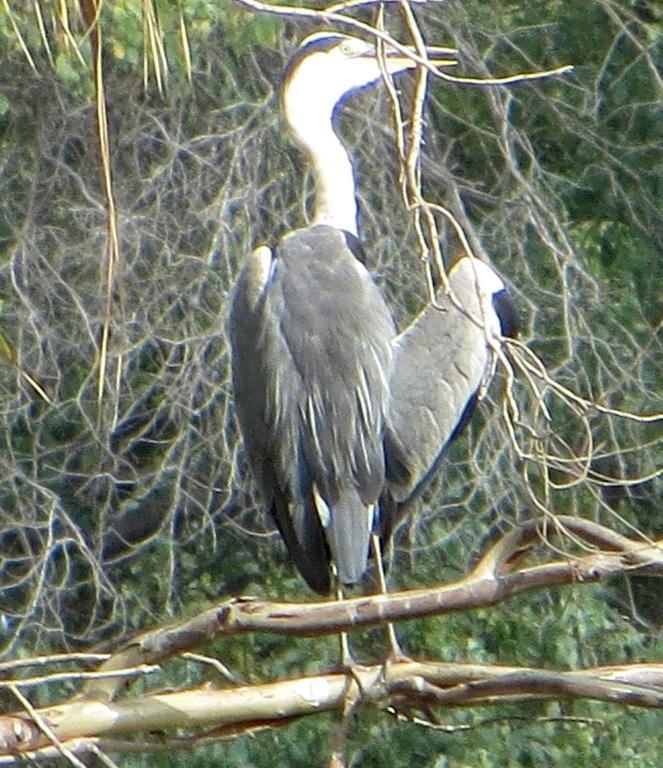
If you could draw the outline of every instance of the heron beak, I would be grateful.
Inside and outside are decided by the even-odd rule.
[[[387,69],[395,72],[416,67],[425,61],[435,67],[451,67],[457,65],[457,49],[449,47],[433,46],[426,46],[423,52],[412,46],[404,46],[400,49],[396,49],[385,44],[382,49],[382,53],[374,50],[367,54],[384,60]]]

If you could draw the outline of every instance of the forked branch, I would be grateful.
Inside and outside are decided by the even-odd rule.
[[[407,619],[493,605],[525,591],[555,585],[596,581],[630,570],[651,575],[663,575],[663,542],[630,539],[594,522],[568,517],[550,517],[528,523],[494,542],[465,578],[447,585],[387,595],[364,596],[340,602],[278,603],[244,597],[229,599],[185,622],[139,636],[123,650],[106,659],[95,673],[74,673],[71,678],[85,681],[80,696],[56,706],[34,709],[24,692],[36,678],[10,680],[4,684],[20,705],[21,713],[0,718],[0,765],[13,762],[19,755],[46,759],[55,750],[77,765],[79,754],[102,749],[102,741],[133,733],[187,729],[187,739],[216,738],[281,725],[310,714],[370,703],[420,722],[438,708],[482,705],[547,698],[586,698],[641,707],[663,707],[663,664],[613,666],[561,672],[508,666],[401,661],[263,684],[208,687],[115,700],[132,680],[155,668],[146,666],[189,651],[216,637],[257,631],[304,636],[314,636]],[[52,677],[61,681],[63,672]],[[39,659],[33,665],[44,668]]]
[[[628,538],[596,523],[571,517],[559,516],[533,521],[513,531],[493,544],[465,578],[449,584],[404,592],[359,597],[338,602],[279,603],[247,597],[236,597],[215,605],[190,620],[142,635],[101,665],[100,672],[152,664],[198,647],[216,637],[252,632],[266,632],[299,636],[320,636],[374,625],[479,608],[497,604],[526,591],[558,585],[600,581],[628,570],[659,576],[663,575],[663,540],[655,542]],[[88,698],[111,701],[127,681],[103,678],[87,682],[83,695]],[[527,559],[535,552],[557,556],[554,560],[529,564]]]

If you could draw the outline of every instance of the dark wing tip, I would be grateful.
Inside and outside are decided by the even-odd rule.
[[[319,594],[328,595],[331,591],[331,582],[328,550],[321,525],[316,515],[314,521],[315,529],[308,532],[312,545],[305,549],[301,544],[294,529],[287,504],[276,499],[271,508],[271,514],[276,523],[289,554],[297,569],[310,588]]]
[[[500,323],[500,327],[502,336],[512,338],[517,337],[520,327],[519,315],[516,307],[509,295],[506,289],[494,293],[492,303]]]

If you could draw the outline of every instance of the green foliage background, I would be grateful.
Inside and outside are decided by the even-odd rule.
[[[105,76],[122,260],[114,293],[110,369],[102,408],[95,397],[97,348],[103,309],[104,200],[95,133],[89,45],[83,40],[77,59],[52,20],[46,17],[47,49],[28,3],[11,3],[13,15],[0,15],[0,648],[5,658],[117,642],[144,628],[194,613],[222,595],[246,593],[289,599],[310,599],[250,490],[228,401],[228,361],[223,327],[226,301],[239,263],[250,247],[303,223],[312,180],[301,156],[285,136],[278,117],[278,81],[288,54],[314,24],[251,14],[226,2],[157,3],[169,73],[160,95],[149,62],[145,68],[140,4],[127,0],[104,4]],[[452,1],[416,9],[428,40],[459,47],[463,73],[486,76],[574,63],[572,77],[498,89],[431,84],[422,168],[425,193],[459,215],[475,248],[501,270],[517,299],[526,339],[560,384],[603,405],[643,414],[662,410],[663,214],[663,21],[655,2],[494,2]],[[593,468],[616,480],[604,485],[581,482],[565,490],[546,486],[539,467],[516,457],[499,416],[497,385],[465,437],[455,445],[436,484],[397,538],[390,578],[394,587],[433,584],[462,576],[491,531],[503,530],[536,513],[541,499],[552,513],[580,514],[623,530],[661,536],[661,483],[650,476],[663,462],[660,426],[594,413],[587,416],[595,447]],[[563,703],[442,713],[446,731],[393,722],[383,712],[361,711],[349,735],[352,766],[451,766],[659,766],[661,714],[586,703]],[[662,659],[660,587],[625,577],[622,582],[529,595],[491,611],[408,623],[398,629],[406,649],[416,657],[527,664],[556,668]],[[410,216],[401,204],[386,95],[372,92],[355,97],[340,118],[360,179],[364,236],[374,272],[403,326],[427,296]],[[335,725],[325,718],[191,752],[123,758],[127,765],[308,765],[326,759]],[[328,667],[336,660],[335,641],[250,637],[206,649],[248,680],[270,679]],[[516,383],[522,413],[551,452],[583,453],[585,435],[567,405],[546,391],[553,427],[539,421],[526,381]],[[352,638],[358,658],[375,659],[384,638],[378,630]],[[193,80],[188,83],[179,28],[180,10],[187,21]],[[199,682],[200,669],[172,667],[173,685]],[[51,405],[39,397],[20,371],[28,372],[49,394]],[[441,222],[446,252],[454,253],[454,239]],[[15,23],[33,60],[34,69],[20,48]]]

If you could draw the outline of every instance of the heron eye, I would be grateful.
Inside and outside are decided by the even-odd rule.
[[[343,41],[340,45],[340,49],[341,53],[347,56],[352,56],[356,54],[356,52],[351,42],[349,41]]]

